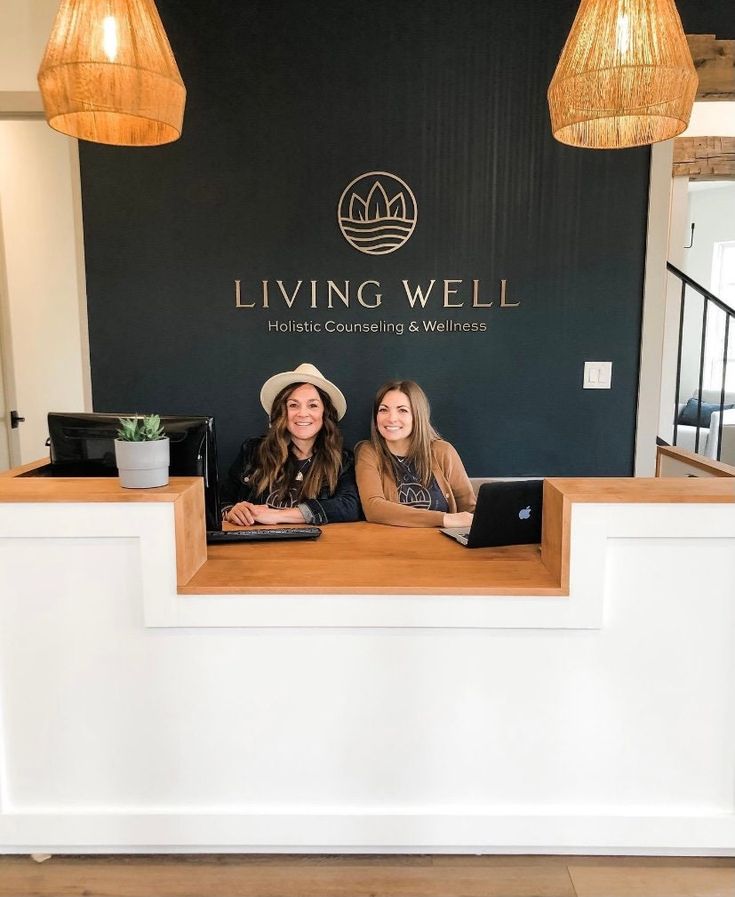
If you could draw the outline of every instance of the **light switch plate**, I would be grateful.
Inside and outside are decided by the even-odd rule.
[[[612,362],[607,362],[587,361],[584,366],[583,388],[588,389],[611,389],[612,366]]]

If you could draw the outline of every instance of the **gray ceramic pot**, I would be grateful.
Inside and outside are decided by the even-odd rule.
[[[131,442],[115,439],[115,453],[121,487],[130,488],[149,488],[167,485],[169,480],[169,437],[158,440],[145,442]]]

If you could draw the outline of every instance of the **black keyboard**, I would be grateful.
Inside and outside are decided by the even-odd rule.
[[[316,526],[286,527],[281,527],[265,529],[261,528],[251,528],[221,531],[207,531],[207,542],[211,544],[218,544],[242,542],[260,542],[272,540],[291,539],[314,539],[319,537],[323,531]]]

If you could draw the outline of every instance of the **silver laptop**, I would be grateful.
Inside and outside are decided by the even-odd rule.
[[[541,520],[543,489],[543,479],[504,481],[483,484],[479,490],[471,528],[444,528],[440,531],[468,548],[495,547],[510,545],[539,543],[541,539]]]

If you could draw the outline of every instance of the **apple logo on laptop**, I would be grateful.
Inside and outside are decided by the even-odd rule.
[[[520,510],[518,515],[519,519],[524,520],[529,519],[531,515],[531,508],[532,507],[528,506]]]

